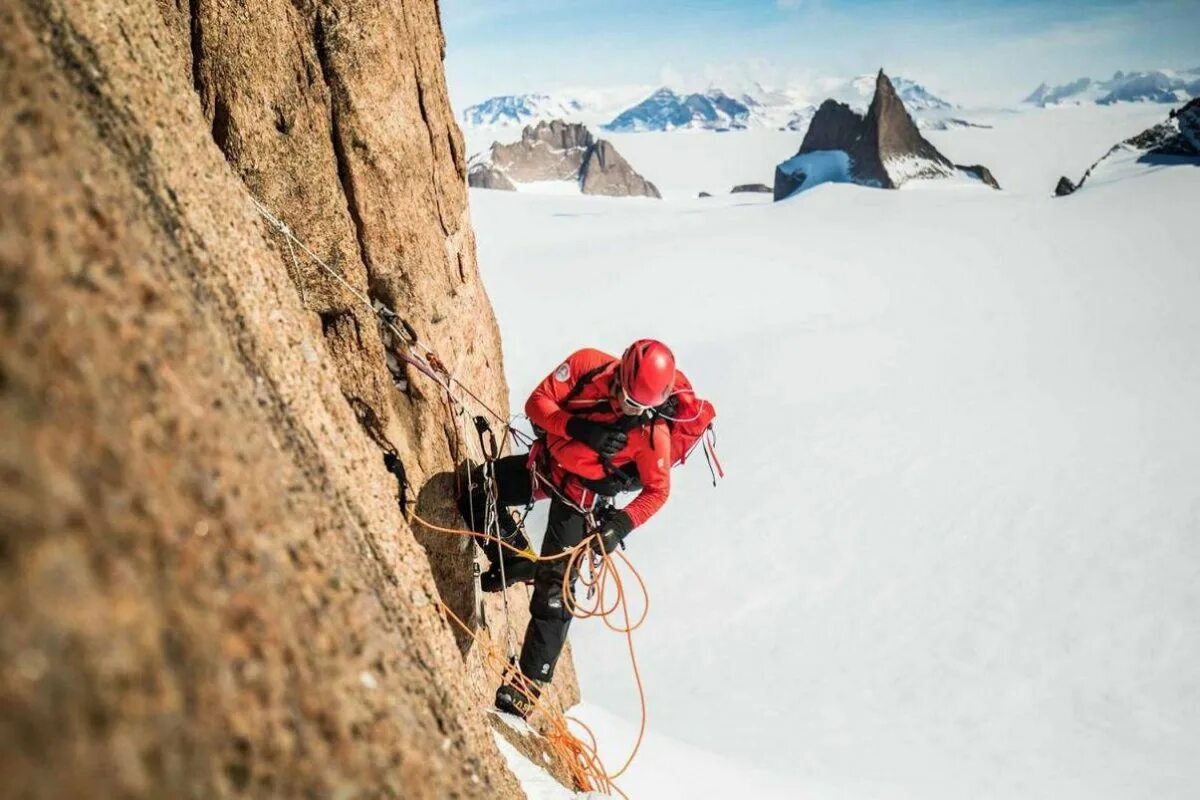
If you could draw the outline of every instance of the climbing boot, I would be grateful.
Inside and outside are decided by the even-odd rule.
[[[484,592],[498,592],[507,587],[519,583],[532,583],[536,569],[536,562],[527,558],[517,556],[504,559],[503,576],[498,562],[481,576],[481,587]]]
[[[515,715],[523,719],[527,718],[532,711],[537,700],[540,696],[540,690],[535,682],[531,680],[523,680],[522,686],[528,686],[528,693],[515,685],[505,682],[498,688],[495,698],[495,706],[498,711]]]

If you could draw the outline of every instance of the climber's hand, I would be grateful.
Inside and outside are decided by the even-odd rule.
[[[613,509],[599,523],[596,532],[598,537],[593,540],[593,547],[605,554],[611,554],[618,546],[622,545],[625,538],[633,530],[633,522],[626,512]]]
[[[574,417],[567,423],[566,432],[570,438],[583,442],[605,459],[611,459],[626,446],[628,439],[627,434],[614,426],[596,422],[579,417]]]

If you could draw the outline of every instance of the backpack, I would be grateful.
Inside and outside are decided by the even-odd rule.
[[[716,412],[711,402],[697,396],[688,379],[681,373],[677,373],[675,389],[667,403],[655,410],[656,417],[666,421],[671,432],[671,455],[672,465],[684,464],[697,445],[710,433],[709,440],[705,445],[706,453],[716,457],[710,450],[715,437],[711,434]]]

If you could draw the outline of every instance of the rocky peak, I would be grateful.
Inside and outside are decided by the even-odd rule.
[[[876,90],[864,122],[864,146],[860,150],[877,156],[885,164],[900,159],[918,159],[930,163],[923,169],[932,177],[941,172],[934,165],[939,165],[948,171],[953,168],[952,163],[924,138],[897,94],[893,85],[881,69],[876,77]]]
[[[1023,102],[1026,103],[1039,105],[1043,103],[1050,90],[1048,83],[1042,82],[1038,86],[1034,91],[1024,98]]]
[[[979,164],[965,170],[958,168],[923,137],[889,78],[881,69],[875,79],[875,93],[865,116],[831,99],[824,101],[814,116],[797,155],[777,167],[774,193],[777,200],[789,196],[799,189],[830,181],[845,181],[884,188],[896,188],[908,180],[920,178],[942,178],[964,173],[996,188],[1000,188],[989,171]]]
[[[533,126],[526,126],[522,132],[522,144],[531,145],[541,142],[556,150],[564,150],[580,148],[589,148],[595,143],[595,139],[585,125],[578,123],[568,123],[561,120],[542,121]]]
[[[662,198],[657,188],[634,170],[609,141],[599,140],[589,153],[580,172],[581,191],[585,194],[625,197],[626,196],[638,196]]]
[[[516,190],[520,184],[547,181],[575,181],[583,193],[625,197],[632,196],[661,197],[656,187],[633,169],[609,141],[595,138],[584,125],[556,120],[543,122],[524,128],[520,141],[509,144],[494,142],[489,151],[472,158],[468,174],[468,185],[477,188]]]
[[[845,104],[832,99],[826,99],[820,106],[811,121],[802,143],[799,153],[805,153],[817,151],[847,149],[861,134],[863,116]]]

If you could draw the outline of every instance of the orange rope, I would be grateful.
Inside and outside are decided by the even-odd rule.
[[[560,702],[553,696],[549,685],[543,693],[514,666],[508,663],[502,654],[486,639],[481,637],[443,603],[439,602],[439,606],[445,615],[472,638],[482,651],[484,667],[494,673],[493,677],[508,682],[534,701],[530,716],[541,711],[549,728],[541,733],[552,753],[567,769],[577,789],[581,791],[598,791],[607,794],[615,792],[628,800],[628,796],[612,783],[597,752],[596,739],[592,731],[583,725],[590,742],[586,743],[571,733]]]
[[[496,542],[523,556],[536,561],[550,561],[569,558],[562,587],[564,602],[575,619],[601,617],[608,628],[625,636],[639,701],[640,717],[638,733],[631,752],[619,770],[611,774],[606,771],[599,756],[596,736],[589,726],[574,717],[566,717],[557,702],[545,708],[537,686],[512,665],[486,640],[482,639],[442,603],[438,603],[444,612],[482,648],[484,664],[528,697],[534,698],[532,714],[543,709],[549,727],[542,734],[551,750],[567,767],[580,790],[617,794],[628,797],[612,782],[628,771],[641,747],[647,723],[646,698],[631,634],[646,621],[649,608],[649,594],[643,579],[624,553],[616,553],[636,580],[643,599],[643,609],[636,621],[631,621],[623,581],[610,554],[600,554],[597,562],[590,563],[587,577],[579,569],[586,554],[593,552],[591,542],[598,537],[594,534],[587,537],[579,544],[552,556],[542,556],[514,547],[502,539],[470,530],[433,525],[410,510],[409,518],[432,531]],[[586,607],[578,603],[572,590],[573,577],[579,571],[581,584],[590,592],[594,589],[595,603]],[[589,742],[585,743],[572,733],[569,726],[572,721],[588,736]],[[610,618],[619,608],[624,624],[614,623]],[[610,581],[613,587],[612,603],[608,605],[605,600]]]
[[[639,729],[633,748],[621,768],[614,773],[605,776],[611,781],[623,775],[633,763],[643,741],[647,722],[646,700],[633,642],[632,633],[646,621],[649,608],[649,595],[643,578],[625,555],[616,553],[637,581],[643,600],[642,613],[635,622],[631,622],[623,581],[610,554],[603,554],[597,571],[586,581],[581,581],[590,589],[595,588],[595,603],[589,608],[581,608],[570,590],[570,578],[574,563],[564,575],[563,598],[573,616],[580,619],[600,617],[609,629],[625,636],[639,701]],[[610,578],[615,588],[613,605],[605,607],[605,594]],[[610,618],[619,607],[624,621],[622,625],[614,624]],[[583,723],[576,721],[591,735],[591,731]]]
[[[433,531],[447,534],[474,538],[484,541],[494,542],[524,558],[534,561],[551,561],[574,557],[587,546],[593,537],[589,537],[579,544],[560,553],[549,556],[543,556],[535,553],[531,550],[517,548],[504,539],[475,531],[466,529],[445,527],[429,522],[410,510],[408,514],[410,523],[414,520],[423,527]]]

